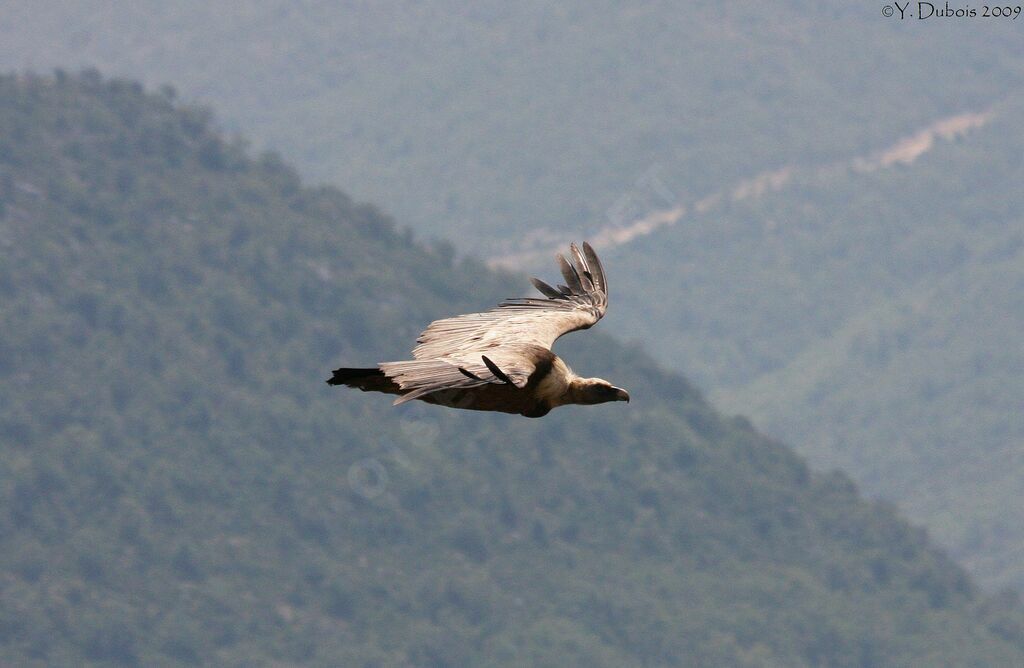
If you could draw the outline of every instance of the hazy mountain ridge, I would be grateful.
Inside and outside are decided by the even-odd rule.
[[[560,250],[566,238],[583,235],[603,247],[619,246],[683,222],[688,214],[714,215],[718,207],[780,191],[794,183],[829,180],[846,173],[851,175],[912,164],[942,141],[954,141],[990,123],[995,113],[993,108],[978,112],[966,112],[940,119],[882,149],[825,165],[785,165],[739,181],[723,189],[700,197],[691,203],[678,202],[671,186],[661,181],[655,169],[639,179],[632,192],[625,193],[618,208],[629,215],[624,217],[616,216],[613,224],[591,228],[582,227],[574,233],[549,229],[533,235],[534,239],[510,238],[505,242],[506,252],[492,256],[488,261],[489,267],[510,269],[539,266]],[[666,209],[649,209],[652,199],[673,207]],[[555,245],[542,249],[531,247],[531,242],[544,241]]]
[[[819,466],[840,466],[862,481],[870,492],[898,500],[989,583],[1021,585],[1021,564],[1015,558],[1022,538],[1004,509],[1018,495],[1005,467],[1013,467],[1024,432],[1017,408],[1024,400],[1019,372],[1024,362],[1013,342],[1024,323],[1020,301],[1022,201],[1014,185],[1022,176],[1019,151],[1009,138],[1022,109],[1019,101],[1007,100],[988,126],[955,143],[940,143],[911,166],[870,173],[793,179],[787,193],[768,193],[637,242],[612,254],[620,264],[644,255],[657,270],[658,294],[671,294],[684,308],[638,319],[637,294],[650,301],[655,272],[640,266],[625,276],[626,321],[635,322],[660,361],[689,367],[728,409],[748,413],[773,433],[787,435]]]
[[[1012,22],[903,22],[882,17],[875,6],[843,7],[792,1],[767,9],[700,1],[682,8],[673,3],[524,3],[388,2],[362,8],[315,1],[300,8],[279,0],[235,5],[230,11],[193,0],[170,5],[149,1],[126,7],[97,8],[94,3],[61,0],[42,10],[33,5],[12,9],[0,42],[0,66],[37,68],[94,66],[159,85],[173,81],[188,96],[209,100],[249,134],[297,161],[305,175],[350,187],[357,196],[387,203],[401,220],[485,257],[500,249],[508,231],[585,226],[604,220],[618,197],[652,167],[662,168],[665,182],[684,185],[683,199],[785,164],[829,162],[877,147],[958,109],[983,107],[1024,77],[1014,51],[1019,36]],[[952,51],[959,57],[939,62],[934,54]]]
[[[565,409],[540,421],[435,410],[395,411],[386,399],[330,389],[322,381],[330,366],[402,355],[420,327],[435,315],[488,305],[526,285],[414,243],[378,213],[331,189],[308,189],[272,154],[254,159],[212,130],[207,115],[125,82],[83,76],[0,77],[0,238],[8,261],[1,263],[0,438],[7,465],[0,470],[0,657],[19,665],[285,662],[360,665],[484,665],[584,663],[588,665],[886,665],[919,661],[934,665],[1008,665],[1024,661],[1024,618],[1017,602],[983,598],[962,571],[884,506],[862,502],[844,476],[815,476],[789,450],[756,434],[744,420],[719,417],[689,384],[597,332],[577,336],[559,348],[578,370],[614,378],[634,394],[626,410]]]

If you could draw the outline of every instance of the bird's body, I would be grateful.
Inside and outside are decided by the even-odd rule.
[[[561,334],[590,327],[603,316],[607,305],[607,285],[603,269],[593,249],[585,242],[582,253],[573,243],[571,247],[573,262],[558,256],[567,285],[556,289],[534,278],[533,283],[548,299],[527,298],[508,300],[488,311],[435,321],[421,334],[411,360],[382,363],[371,369],[338,368],[328,383],[399,395],[396,405],[415,399],[448,407],[519,414],[529,417],[541,417],[559,405],[604,403],[608,401],[629,400],[629,394],[601,379],[579,377],[551,351],[551,345]]]

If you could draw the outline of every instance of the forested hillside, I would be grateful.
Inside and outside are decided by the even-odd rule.
[[[225,141],[201,109],[177,105],[168,93],[146,94],[134,83],[60,74],[0,77],[0,470],[0,661],[15,665],[308,663],[322,665],[732,665],[751,666],[1016,665],[1024,662],[1024,616],[1014,597],[983,597],[964,572],[885,506],[864,502],[843,475],[815,475],[788,449],[757,434],[745,420],[718,415],[690,384],[597,332],[579,336],[559,349],[582,371],[614,379],[633,393],[632,405],[562,409],[539,421],[418,407],[392,408],[388,399],[340,391],[322,383],[331,366],[402,356],[419,329],[436,315],[485,306],[526,286],[522,278],[495,275],[441,247],[425,248],[379,213],[330,188],[304,188],[293,170],[271,154],[251,158],[240,141]]]
[[[415,230],[455,240],[461,249],[500,257],[532,248],[549,248],[663,209],[687,211],[678,224],[622,247],[613,258],[622,278],[605,329],[646,342],[662,364],[688,373],[732,411],[747,414],[824,467],[842,466],[871,494],[895,500],[988,586],[1024,586],[1024,532],[1012,510],[1021,494],[1024,387],[1019,339],[1024,312],[1019,302],[1021,266],[1021,82],[1020,19],[885,18],[875,4],[786,1],[766,7],[716,2],[598,2],[524,3],[386,2],[360,6],[276,0],[216,5],[196,0],[108,4],[57,0],[45,3],[7,3],[0,26],[0,68],[102,66],[106,71],[179,87],[184,96],[210,101],[260,146],[279,147],[307,176],[340,184],[362,198],[382,202]],[[938,138],[919,157],[867,173],[851,167],[902,140],[964,113],[989,119],[954,143]]]
[[[993,109],[991,122],[957,142],[939,141],[913,163],[863,173],[851,168],[794,170],[783,190],[729,203],[609,253],[612,262],[630,267],[620,282],[625,296],[620,314],[666,365],[687,367],[730,410],[752,415],[758,425],[790,440],[819,467],[842,467],[871,493],[896,500],[989,585],[1024,587],[1024,529],[1011,509],[1022,492],[1020,451],[1024,441],[1024,349],[1019,344],[1024,325],[1024,200],[1018,185],[1024,176],[1017,126],[1024,113],[1024,99],[1012,96]],[[651,296],[680,306],[648,313]]]

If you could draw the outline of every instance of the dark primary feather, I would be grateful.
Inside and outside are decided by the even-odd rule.
[[[561,297],[563,293],[557,290],[541,280],[536,278],[529,279],[536,289],[549,298],[556,299]]]
[[[482,356],[482,360],[495,377],[507,384],[512,385],[513,381],[503,372],[500,369],[497,365],[486,356]]]
[[[589,293],[594,290],[594,285],[591,276],[591,272],[588,265],[588,261],[578,247],[574,243],[570,245],[570,250],[575,260],[578,275],[584,291]]]
[[[586,292],[581,283],[579,275],[576,268],[566,259],[564,255],[558,254],[558,259],[562,273],[567,285],[573,294],[585,294]]]
[[[588,242],[583,242],[583,252],[596,289],[604,293],[607,300],[608,290],[603,267],[597,255]]]
[[[458,367],[459,372],[471,379],[476,380],[483,380],[482,378],[462,367]]]

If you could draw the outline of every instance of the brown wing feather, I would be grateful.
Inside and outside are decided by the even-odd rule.
[[[538,364],[546,362],[549,369],[552,355],[549,350],[537,346],[518,344],[511,344],[505,347],[492,349],[487,355],[480,355],[474,360],[457,361],[452,359],[412,360],[382,363],[379,367],[388,380],[396,384],[402,395],[394,404],[399,404],[444,390],[459,389],[469,390],[492,384],[503,384],[522,389],[526,387]]]

